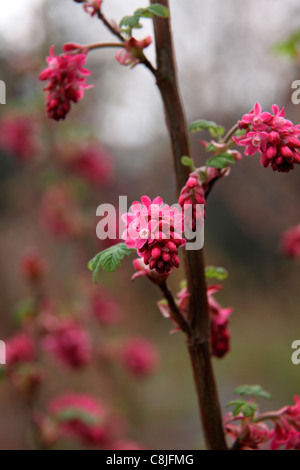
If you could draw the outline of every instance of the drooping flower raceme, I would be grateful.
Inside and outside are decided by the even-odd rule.
[[[211,345],[212,355],[221,359],[230,349],[230,333],[228,328],[229,322],[229,317],[232,313],[233,309],[230,307],[224,308],[214,299],[213,295],[222,289],[222,285],[214,285],[207,287],[208,302],[210,311],[211,331]],[[176,304],[182,314],[186,317],[187,312],[189,295],[187,287],[185,286],[176,294]],[[170,318],[170,308],[168,302],[164,299],[157,303],[161,313],[166,318]],[[176,332],[179,329],[175,329]]]
[[[224,419],[225,429],[226,434],[230,435],[237,443],[237,448],[240,450],[259,450],[259,446],[265,443],[269,440],[270,431],[268,427],[265,423],[260,422],[256,423],[249,417],[239,416],[239,415],[234,417],[231,412],[226,415]]]
[[[43,90],[49,92],[46,101],[47,111],[48,117],[58,121],[65,118],[71,107],[71,102],[77,103],[84,96],[84,90],[93,86],[86,84],[86,77],[92,73],[84,67],[87,60],[87,56],[85,52],[76,53],[76,48],[81,46],[75,45],[64,45],[64,51],[68,53],[57,56],[54,54],[54,44],[50,49],[50,56],[47,57],[48,67],[40,75],[40,81],[49,80],[49,85]],[[75,52],[71,51],[75,48]]]
[[[133,248],[137,248],[138,255],[144,259],[144,263],[161,274],[169,273],[174,267],[179,268],[178,248],[185,244],[185,239],[182,235],[183,216],[180,210],[163,203],[163,201],[159,196],[152,201],[149,197],[143,196],[140,203],[138,200],[131,205],[131,211],[123,215],[122,219],[125,224],[126,228],[122,235],[122,237],[128,247]]]
[[[283,408],[277,412],[278,418],[274,419],[275,425],[273,429],[270,434],[271,441],[270,448],[275,451],[284,445],[286,450],[292,450],[290,449],[300,450],[300,396],[294,396],[295,405],[291,406],[287,406]]]
[[[124,43],[124,47],[117,51],[115,58],[120,64],[125,66],[130,65],[133,67],[139,63],[143,58],[143,50],[151,44],[152,40],[151,36],[148,36],[142,40],[137,40],[132,37]]]
[[[190,174],[190,175],[185,185],[181,191],[180,196],[178,202],[180,206],[184,209],[185,219],[184,218],[185,227],[194,232],[196,230],[197,222],[203,223],[205,215],[205,196],[203,188],[200,179],[199,175],[195,172]],[[190,205],[191,214],[188,209]]]
[[[124,343],[121,347],[119,352],[119,356],[122,363],[127,370],[132,374],[139,377],[147,376],[155,372],[157,368],[159,363],[159,359],[157,351],[155,347],[152,343],[147,340],[143,338],[131,338]]]
[[[232,139],[239,145],[245,147],[244,155],[253,155],[258,151],[261,155],[261,165],[265,167],[271,166],[274,171],[287,172],[293,169],[295,164],[300,164],[300,155],[299,151],[300,145],[299,137],[300,133],[300,125],[295,125],[285,118],[284,107],[280,111],[277,105],[272,106],[273,114],[266,112],[262,112],[260,104],[256,103],[252,111],[244,115],[239,123],[240,129],[245,129],[246,134]]]
[[[6,361],[8,366],[20,363],[30,362],[34,361],[36,354],[35,345],[30,335],[26,332],[18,332],[12,337],[6,341]]]

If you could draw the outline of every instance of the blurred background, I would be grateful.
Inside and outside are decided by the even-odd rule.
[[[38,406],[44,409],[48,400],[66,390],[92,394],[126,417],[128,435],[149,449],[193,449],[203,447],[195,394],[183,337],[180,333],[170,335],[171,324],[162,317],[156,306],[161,294],[144,278],[131,283],[130,278],[134,271],[129,258],[114,275],[102,274],[99,288],[94,288],[87,263],[103,246],[96,238],[96,207],[103,202],[117,204],[119,195],[127,195],[130,202],[145,194],[153,197],[160,195],[169,204],[176,202],[169,144],[160,97],[151,74],[141,65],[132,69],[121,66],[114,58],[114,50],[97,51],[89,54],[88,67],[93,73],[87,80],[95,85],[72,110],[65,122],[52,122],[45,116],[43,86],[38,77],[52,43],[58,55],[64,42],[90,43],[113,40],[96,17],[91,19],[73,0],[20,0],[16,2],[1,1],[0,30],[0,77],[7,85],[6,105],[0,105],[0,232],[0,339],[10,338],[19,328],[25,302],[32,297],[32,291],[20,269],[20,260],[29,249],[35,249],[46,262],[47,270],[43,280],[43,290],[54,311],[73,314],[89,327],[90,297],[104,291],[120,310],[120,325],[92,327],[93,343],[108,348],[127,337],[142,336],[156,345],[160,358],[160,367],[151,377],[136,378],[117,367],[110,371],[92,364],[82,370],[68,372],[47,357],[42,359],[48,376],[39,393]],[[261,167],[256,155],[236,163],[229,176],[218,183],[208,201],[205,231],[205,258],[209,265],[224,266],[230,274],[217,298],[224,307],[233,306],[230,326],[232,337],[230,354],[221,360],[214,360],[223,412],[237,385],[258,383],[273,394],[272,403],[261,403],[261,409],[274,409],[292,403],[293,395],[299,393],[300,367],[291,363],[291,342],[300,338],[299,307],[299,264],[284,258],[278,248],[282,232],[299,222],[299,168],[286,175]],[[300,122],[300,107],[291,103],[292,81],[299,79],[299,61],[276,54],[274,46],[300,28],[300,6],[298,0],[236,0],[218,1],[190,0],[186,2],[170,0],[180,85],[188,122],[201,118],[214,120],[228,129],[258,101],[266,111],[274,103],[285,107],[287,117],[296,124]],[[19,449],[28,446],[28,408],[8,380],[0,383],[0,449]],[[98,178],[83,177],[70,163],[77,149],[99,152],[101,163]],[[147,4],[144,0],[103,0],[103,10],[108,19],[119,22],[122,17]],[[198,165],[204,164],[205,156],[197,134],[191,136],[194,156]],[[172,275],[171,284],[175,294],[184,275],[181,269]],[[152,32],[150,19],[135,37],[141,38]],[[146,51],[151,62],[156,61],[152,44]],[[20,127],[16,135],[12,130],[17,122]]]

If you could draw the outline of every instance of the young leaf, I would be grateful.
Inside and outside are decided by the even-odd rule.
[[[163,5],[154,3],[155,4],[150,5],[146,10],[156,16],[163,18],[168,18],[170,15],[169,9]]]
[[[206,279],[216,279],[221,281],[227,279],[229,273],[228,272],[225,268],[222,267],[208,266],[205,269],[205,273]]]
[[[120,266],[121,262],[125,256],[129,256],[133,251],[127,247],[125,243],[120,243],[115,245],[114,245],[103,251],[97,254],[88,264],[89,270],[93,271],[93,279],[94,283],[97,283],[100,268],[107,272],[113,272]]]
[[[196,132],[204,130],[209,130],[209,131],[212,136],[212,137],[216,137],[224,135],[225,131],[224,127],[217,124],[213,121],[209,121],[201,119],[201,120],[194,121],[194,122],[190,124],[189,129],[189,131],[194,132]]]
[[[193,172],[195,169],[194,163],[193,159],[187,156],[183,156],[181,159],[181,162],[183,165],[189,167]]]
[[[248,385],[244,385],[237,387],[234,391],[234,393],[243,396],[248,396],[259,397],[267,399],[271,399],[272,395],[268,392],[263,389],[260,385],[252,385],[254,386]]]
[[[252,417],[257,409],[257,405],[258,404],[249,402],[242,400],[233,400],[229,402],[226,406],[234,406],[233,412],[232,413],[235,418],[239,413],[241,413],[246,417]]]
[[[222,169],[235,162],[234,157],[232,154],[226,153],[221,153],[217,155],[210,158],[206,161],[206,166],[209,167],[213,167],[218,169]]]
[[[139,25],[140,17],[138,16],[135,15],[131,16],[125,16],[121,19],[120,24],[120,28],[126,27],[133,28],[138,28],[141,26]]]
[[[57,417],[60,422],[65,422],[73,420],[80,421],[85,424],[90,425],[92,425],[96,423],[96,419],[90,414],[87,413],[82,410],[75,408],[70,407],[65,409],[58,414]]]
[[[295,58],[297,55],[300,49],[300,30],[298,30],[293,33],[288,39],[275,45],[274,51],[278,53],[278,54],[282,54],[290,57],[291,58]]]

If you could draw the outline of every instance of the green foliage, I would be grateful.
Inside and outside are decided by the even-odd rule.
[[[70,407],[65,409],[56,415],[57,418],[59,422],[67,422],[73,420],[78,420],[85,424],[90,425],[92,425],[96,423],[96,419],[91,415],[81,410],[74,408]]]
[[[234,391],[234,393],[243,396],[248,396],[259,397],[267,399],[271,399],[272,395],[268,392],[263,389],[260,385],[244,385],[237,387]]]
[[[13,312],[13,316],[16,323],[21,325],[28,320],[29,320],[34,317],[36,310],[35,300],[30,298],[22,301],[18,303]]]
[[[228,272],[225,268],[222,267],[208,266],[205,269],[205,273],[206,279],[215,279],[221,281],[227,279],[229,273]]]
[[[187,156],[183,156],[181,159],[181,162],[183,165],[189,167],[193,172],[195,169],[194,163],[193,159]]]
[[[235,417],[240,413],[242,413],[244,417],[253,417],[255,412],[257,409],[257,405],[258,404],[249,402],[240,399],[238,400],[233,400],[229,402],[226,406],[234,406],[233,411],[233,416]]]
[[[88,267],[93,273],[93,279],[94,283],[97,283],[98,277],[99,272],[101,267],[105,271],[110,273],[113,272],[120,266],[121,262],[125,256],[129,256],[133,251],[133,250],[127,247],[125,243],[120,243],[107,248],[109,249],[104,250],[99,253],[88,263]]]
[[[300,50],[300,30],[298,30],[289,36],[289,38],[275,45],[274,49],[276,53],[280,54],[285,55],[293,59],[297,56]]]
[[[235,161],[234,157],[232,154],[228,153],[224,152],[226,153],[221,153],[210,158],[206,161],[206,166],[209,167],[215,167],[213,168],[221,169],[226,168],[229,164],[233,164]]]
[[[168,18],[170,15],[168,8],[160,4],[153,4],[146,8],[140,8],[136,10],[132,16],[124,16],[121,20],[119,25],[120,27],[120,32],[126,34],[130,36],[132,35],[132,29],[138,29],[142,27],[140,23],[140,18],[152,18],[155,16],[163,18]]]
[[[189,131],[194,132],[198,132],[204,130],[208,130],[213,138],[216,138],[224,135],[225,131],[224,127],[215,123],[214,121],[209,121],[201,119],[196,121],[192,122],[189,127]]]

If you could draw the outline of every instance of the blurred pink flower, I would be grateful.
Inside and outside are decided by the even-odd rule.
[[[95,143],[83,145],[68,154],[64,161],[65,167],[83,179],[89,184],[101,186],[106,185],[111,180],[113,172],[113,164],[111,155],[101,146]]]
[[[295,405],[287,406],[276,412],[277,417],[274,421],[275,425],[273,429],[270,434],[271,442],[270,446],[272,450],[276,450],[283,446],[288,450],[294,449],[295,450],[300,450],[300,396],[294,396]]]
[[[3,118],[0,123],[0,147],[12,154],[22,163],[26,163],[32,160],[36,157],[39,150],[39,144],[38,127],[32,116],[25,115],[9,114]]]
[[[159,358],[158,353],[154,344],[143,338],[135,337],[137,338],[132,338],[126,341],[122,347],[120,347],[119,354],[120,359],[124,367],[133,375],[137,377],[142,377],[147,376],[153,374],[157,370],[159,363]]]
[[[281,238],[280,245],[280,251],[284,254],[292,258],[300,259],[300,224],[298,225],[290,228],[283,233]]]
[[[145,447],[143,447],[139,444],[135,442],[130,440],[123,439],[112,443],[110,445],[106,446],[106,450],[145,450]]]
[[[5,342],[6,346],[6,362],[8,366],[13,365],[20,363],[34,361],[36,356],[35,345],[32,339],[28,333],[22,331],[17,333]]]
[[[218,285],[212,285],[207,288],[208,301],[210,310],[211,320],[211,340],[212,354],[216,357],[221,358],[230,351],[230,333],[228,327],[229,321],[229,317],[232,313],[233,309],[229,307],[230,308],[222,308],[218,302],[213,298],[213,294],[216,293],[222,289],[222,286]]]
[[[55,329],[44,337],[42,343],[44,350],[50,353],[62,363],[72,369],[75,369],[83,367],[90,363],[92,356],[92,342],[89,334],[82,326],[72,319],[63,319],[57,324]]]
[[[77,235],[81,229],[81,221],[77,205],[75,200],[69,191],[62,187],[53,187],[46,190],[43,195],[40,208],[40,216],[41,224],[53,235],[59,238],[68,238]]]
[[[92,314],[99,322],[103,326],[109,326],[118,324],[122,316],[120,310],[119,306],[117,304],[113,299],[109,298],[107,294],[103,291],[100,293],[96,293],[92,295],[91,302],[91,310]]]
[[[299,137],[300,133],[300,125],[293,126],[293,123],[285,118],[284,107],[280,111],[277,105],[272,106],[273,114],[266,112],[261,112],[261,107],[257,102],[252,111],[244,115],[242,119],[239,123],[240,128],[246,130],[246,135],[232,138],[237,144],[245,147],[244,155],[252,155],[259,151],[261,155],[261,165],[265,167],[271,166],[274,171],[287,172],[293,169],[295,164],[300,164],[300,155],[299,151],[300,145]]]
[[[108,415],[106,407],[98,400],[90,395],[71,393],[66,393],[51,400],[47,407],[49,413],[59,425],[59,430],[62,437],[70,437],[88,445],[103,445],[109,439],[108,420]]]
[[[20,263],[20,267],[23,275],[26,280],[30,282],[37,282],[41,280],[45,273],[46,269],[46,265],[45,260],[40,257],[35,250],[31,250],[26,253],[22,256]]]
[[[84,90],[92,87],[92,85],[87,85],[85,77],[91,74],[89,70],[83,67],[86,63],[87,59],[86,53],[74,53],[64,54],[57,56],[54,53],[54,44],[50,49],[50,56],[47,57],[48,66],[40,75],[40,81],[49,80],[49,85],[43,89],[49,92],[46,101],[47,111],[48,117],[58,121],[65,118],[71,107],[71,101],[77,103],[84,95]],[[66,51],[71,51],[68,45],[63,49]]]

